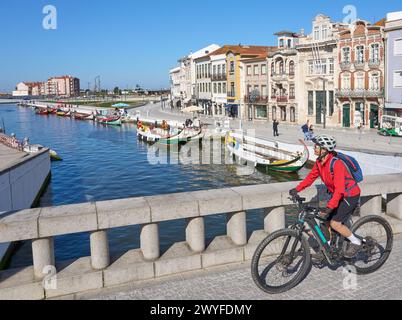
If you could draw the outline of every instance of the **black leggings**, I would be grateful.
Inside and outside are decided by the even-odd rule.
[[[343,199],[342,200],[339,204],[338,208],[336,208],[330,216],[329,220],[333,220],[337,222],[344,223],[346,222],[349,217],[351,217],[355,210],[358,206],[359,205],[360,195],[359,196],[351,197],[347,197]]]

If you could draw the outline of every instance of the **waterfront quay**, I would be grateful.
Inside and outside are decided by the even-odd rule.
[[[12,148],[0,143],[0,213],[16,211],[23,209],[30,208],[37,202],[46,185],[50,178],[50,161],[49,150],[45,149],[35,154],[31,154]],[[6,264],[12,252],[13,246],[8,241],[0,244],[0,268]],[[4,134],[0,133],[1,138],[7,137]]]

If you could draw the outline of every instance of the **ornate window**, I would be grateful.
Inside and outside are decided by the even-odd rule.
[[[363,90],[365,87],[364,83],[365,79],[365,74],[362,72],[358,73],[357,72],[355,80],[356,82],[355,88],[358,90]]]
[[[370,90],[380,90],[380,74],[378,72],[374,72],[370,74]]]
[[[380,47],[378,43],[377,43],[370,45],[370,60],[373,62],[379,62],[380,60]]]
[[[294,61],[290,61],[289,66],[289,73],[290,75],[294,75],[295,73],[295,66]]]
[[[342,75],[342,83],[341,85],[342,89],[346,90],[350,90],[351,88],[351,79],[350,74],[347,73]]]
[[[356,62],[360,63],[364,63],[365,59],[364,58],[364,46],[357,46],[356,49]]]
[[[350,47],[344,47],[342,50],[342,62],[346,63],[350,63],[351,61],[351,56]]]

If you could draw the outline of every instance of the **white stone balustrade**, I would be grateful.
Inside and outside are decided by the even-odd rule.
[[[296,186],[296,182],[250,186],[152,196],[46,208],[39,208],[0,215],[0,243],[13,241],[32,240],[33,258],[33,268],[23,269],[24,278],[16,272],[15,277],[30,279],[29,273],[36,280],[29,284],[17,285],[11,280],[3,279],[0,271],[0,299],[18,296],[18,290],[33,290],[32,296],[48,297],[79,292],[80,283],[85,283],[85,290],[94,289],[181,272],[201,269],[217,265],[249,260],[257,244],[268,234],[285,227],[285,207],[292,204],[288,197],[288,191]],[[363,202],[362,209],[364,214],[382,214],[381,209],[382,195],[386,195],[386,217],[394,223],[394,232],[402,232],[402,173],[378,176],[368,176],[361,185]],[[81,258],[64,269],[59,267],[54,258],[53,237],[77,232],[89,232],[91,257]],[[107,229],[130,226],[141,225],[140,237],[140,248],[128,252],[116,260],[110,259]],[[159,233],[161,232],[159,222],[186,219],[185,242],[177,243],[161,255]],[[205,217],[219,214],[227,214],[227,234],[214,239],[206,247],[206,232],[208,228]],[[36,281],[44,277],[43,270],[47,266],[56,266],[61,278],[62,289],[54,292],[41,288]],[[249,210],[263,209],[265,214],[264,221],[264,230],[254,232],[248,240],[246,218]],[[317,190],[313,187],[301,193],[309,201],[317,199]],[[399,224],[394,218],[401,220]],[[70,285],[70,279],[74,285]]]

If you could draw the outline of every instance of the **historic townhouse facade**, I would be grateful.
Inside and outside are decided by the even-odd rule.
[[[242,68],[244,71],[244,80],[245,94],[244,98],[246,117],[249,121],[256,120],[268,120],[268,74],[267,53],[262,53],[259,57],[251,59],[246,59],[242,60]]]
[[[203,113],[206,115],[212,115],[212,93],[211,72],[212,64],[209,55],[204,56],[194,60],[195,62],[196,78],[195,93],[197,101],[197,105],[202,107],[204,109]]]
[[[384,36],[383,27],[380,22],[373,26],[367,21],[358,20],[349,26],[344,28],[339,32],[338,49],[338,60],[336,102],[338,106],[338,123],[343,127],[377,128],[379,124],[379,120],[384,111],[384,69],[385,65],[384,58],[384,53],[385,49],[383,40]]]
[[[179,75],[180,83],[180,102],[172,101],[183,107],[188,106],[196,103],[197,95],[197,85],[195,60],[208,54],[220,48],[217,44],[212,44],[196,52],[186,56],[178,60],[180,71]]]
[[[283,31],[275,34],[278,38],[278,49],[268,55],[268,64],[270,72],[269,83],[269,113],[272,120],[280,120],[281,122],[294,123],[298,121],[298,104],[296,98],[296,92],[299,91],[296,73],[298,68],[298,60],[297,51],[295,47],[298,43],[299,35],[288,31]]]
[[[338,83],[335,71],[338,63],[337,34],[342,26],[342,24],[331,22],[330,18],[320,14],[313,21],[313,27],[312,32],[309,36],[299,35],[299,45],[295,46],[298,52],[298,71],[296,81],[300,86],[296,95],[299,106],[298,122],[301,124],[309,120],[311,124],[319,125],[338,126],[338,114],[335,109],[335,92]]]
[[[212,70],[211,82],[212,84],[212,115],[220,117],[226,115],[227,96],[227,83],[226,60],[226,54],[217,54],[211,53],[210,55]]]
[[[171,69],[169,73],[170,77],[171,95],[171,100],[173,104],[174,107],[180,107],[179,102],[181,97],[180,84],[180,67],[176,67],[178,68]]]
[[[227,101],[225,114],[228,116],[246,118],[245,103],[244,99],[245,93],[245,73],[242,60],[247,59],[256,58],[267,53],[270,47],[264,46],[230,45],[226,45],[211,54],[212,55],[225,55],[226,65],[226,91],[227,89],[226,101]]]
[[[402,117],[402,12],[395,12],[387,14],[387,20],[385,25],[386,41],[386,95],[385,109],[388,114]]]

